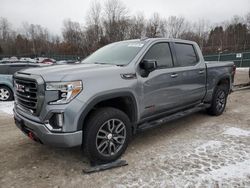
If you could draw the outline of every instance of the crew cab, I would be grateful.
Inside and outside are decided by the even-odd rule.
[[[14,76],[15,96],[14,116],[17,127],[32,139],[44,144],[60,147],[72,147],[81,145],[91,162],[104,163],[118,159],[125,151],[132,135],[150,128],[161,125],[173,120],[205,109],[211,115],[217,116],[222,114],[226,106],[228,95],[231,91],[234,74],[234,62],[205,62],[199,46],[195,42],[175,39],[157,38],[149,38],[116,42],[103,47],[98,50],[78,64],[54,66],[18,71]]]

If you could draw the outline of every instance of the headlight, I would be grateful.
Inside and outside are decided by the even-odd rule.
[[[73,81],[71,82],[52,82],[46,83],[46,90],[51,91],[59,91],[59,99],[55,101],[49,103],[52,104],[65,104],[69,102],[79,94],[82,90],[82,82],[80,81]]]

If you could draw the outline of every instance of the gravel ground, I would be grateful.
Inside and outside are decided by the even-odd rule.
[[[81,153],[80,148],[64,149],[53,148],[36,143],[27,138],[15,127],[11,113],[11,109],[12,103],[0,103],[0,174],[0,187],[95,187],[216,187],[250,187],[250,90],[242,90],[233,93],[230,95],[225,113],[218,117],[213,117],[209,116],[204,112],[197,113],[192,115],[137,135],[131,142],[126,152],[123,157],[129,164],[128,166],[88,175],[82,173],[83,167],[87,166],[87,161],[83,153]]]

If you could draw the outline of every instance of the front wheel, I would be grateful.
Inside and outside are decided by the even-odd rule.
[[[4,86],[0,86],[0,101],[8,101],[13,100],[13,94],[11,90],[12,89],[7,88],[9,87]]]
[[[87,123],[86,128],[84,131],[84,137],[83,139],[84,149],[90,161],[96,163],[105,163],[113,161],[119,158],[125,151],[128,145],[131,135],[131,124],[129,119],[127,115],[123,112],[118,109],[109,107],[107,108],[103,108],[99,109],[91,115]]]
[[[215,90],[212,100],[211,105],[211,107],[207,109],[208,114],[215,116],[217,116],[221,115],[224,111],[226,106],[228,93],[228,87],[225,85],[220,85],[216,87]]]

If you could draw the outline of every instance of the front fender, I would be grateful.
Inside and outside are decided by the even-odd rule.
[[[138,102],[136,98],[134,93],[131,91],[118,91],[114,90],[116,91],[111,91],[100,93],[90,98],[85,104],[82,108],[79,116],[77,122],[77,129],[80,130],[82,129],[85,121],[85,119],[88,114],[93,108],[95,105],[103,101],[108,100],[113,98],[122,97],[130,97],[132,100],[133,104],[132,109],[133,109],[133,113],[135,116],[135,121],[138,121],[139,114],[138,113]]]

